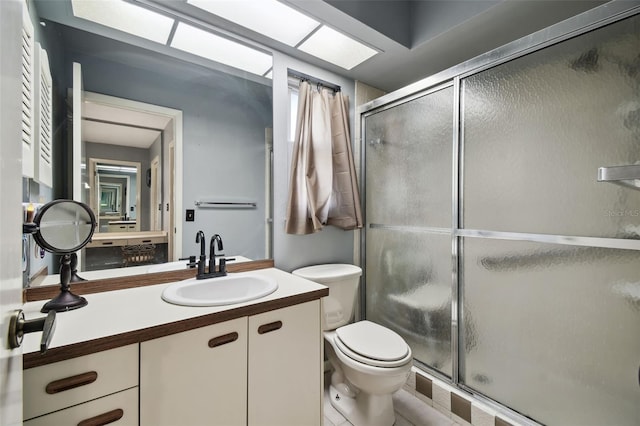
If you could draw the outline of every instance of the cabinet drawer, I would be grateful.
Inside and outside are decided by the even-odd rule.
[[[97,426],[111,424],[122,426],[134,426],[138,424],[138,387],[126,390],[62,410],[24,422],[25,426],[79,425],[84,426]]]
[[[125,224],[109,224],[108,227],[108,232],[127,232],[129,228],[129,225]]]
[[[138,343],[127,346],[29,369],[23,371],[24,413],[24,419],[29,419],[109,394],[133,387],[138,385]]]
[[[142,238],[129,238],[127,241],[127,245],[152,244],[167,243],[167,237],[144,237]]]
[[[116,247],[123,246],[127,245],[127,239],[122,238],[112,238],[114,239],[103,240],[105,239],[95,240],[91,241],[86,247],[88,249],[92,248],[111,247]]]

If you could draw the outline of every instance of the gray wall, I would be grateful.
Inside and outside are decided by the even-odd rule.
[[[176,80],[162,73],[163,63],[174,61],[159,54],[148,62],[156,65],[154,73],[125,65],[127,57],[136,63],[141,63],[134,48],[114,41],[112,47],[95,47],[90,39],[98,37],[76,30],[64,30],[86,45],[91,45],[93,54],[84,54],[79,51],[67,52],[66,82],[70,80],[72,61],[82,62],[85,90],[127,98],[182,110],[184,114],[184,187],[182,192],[184,209],[191,208],[197,199],[232,196],[258,200],[258,210],[226,211],[197,208],[195,222],[184,222],[184,212],[178,212],[178,219],[183,221],[183,256],[196,253],[195,234],[201,228],[208,237],[214,233],[220,233],[224,238],[226,254],[243,254],[252,258],[263,258],[264,214],[263,186],[264,159],[263,155],[264,127],[274,126],[274,217],[273,256],[277,267],[286,270],[291,270],[304,265],[328,262],[353,262],[353,232],[328,227],[319,233],[307,236],[286,235],[284,231],[288,184],[287,118],[289,113],[287,82],[287,69],[293,69],[339,85],[350,98],[351,135],[354,135],[354,81],[276,52],[274,56],[273,88],[226,75],[217,78],[217,86],[205,79],[214,72],[193,65],[188,72],[188,78],[175,71]],[[246,170],[259,170],[259,179],[247,179]],[[244,229],[232,230],[231,222],[245,223]],[[106,60],[96,57],[98,51],[110,59]],[[48,31],[54,32],[55,24],[49,24]]]
[[[264,258],[264,128],[272,125],[272,110],[271,88],[235,77],[224,75],[216,79],[186,78],[178,73],[175,79],[157,70],[147,70],[126,65],[119,61],[112,61],[76,52],[69,52],[68,65],[73,61],[82,63],[84,90],[165,106],[183,111],[183,174],[184,188],[180,189],[185,209],[194,208],[194,202],[201,199],[225,199],[231,197],[252,200],[258,203],[258,209],[237,210],[196,209],[195,222],[185,222],[184,212],[177,212],[177,220],[183,220],[183,256],[194,254],[199,250],[195,243],[195,233],[203,229],[207,238],[215,233],[222,234],[226,254],[238,254],[253,258]],[[153,56],[160,66],[165,57],[139,49],[135,54]],[[125,50],[121,43],[112,42],[119,53]],[[213,70],[202,72],[212,74]]]

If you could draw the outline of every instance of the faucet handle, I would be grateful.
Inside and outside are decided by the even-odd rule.
[[[190,255],[192,256],[181,258],[178,259],[181,261],[187,260],[188,261],[187,266],[191,268],[193,268],[197,265],[196,256],[194,255]]]
[[[220,273],[225,273],[226,275],[226,260],[228,260],[224,257],[221,257],[219,260],[219,269],[218,269]]]

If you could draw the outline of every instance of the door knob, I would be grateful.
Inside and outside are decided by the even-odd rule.
[[[52,310],[48,312],[47,316],[30,320],[25,320],[24,312],[21,310],[15,310],[10,319],[9,330],[9,335],[8,342],[10,349],[14,349],[20,346],[23,340],[24,334],[39,331],[43,332],[40,344],[40,353],[45,353],[49,346],[55,329],[56,312]]]

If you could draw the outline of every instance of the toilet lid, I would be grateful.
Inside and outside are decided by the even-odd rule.
[[[300,268],[292,271],[292,274],[315,282],[326,283],[338,281],[353,277],[359,277],[362,273],[362,269],[358,266],[347,264],[324,264],[320,265],[316,265]]]
[[[345,354],[358,361],[371,365],[385,367],[393,367],[401,365],[407,362],[407,357],[410,356],[410,349],[402,337],[393,331],[377,324],[365,320],[341,327],[336,330],[336,344]]]

